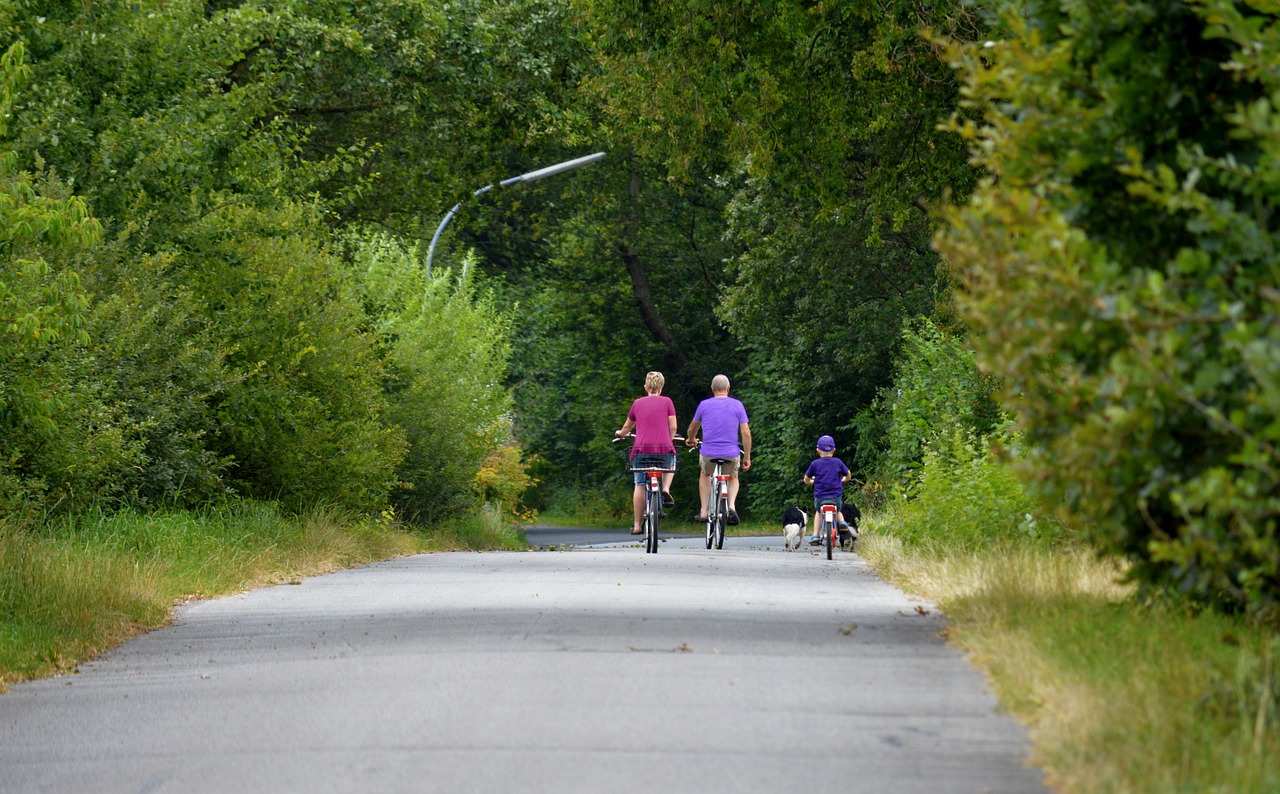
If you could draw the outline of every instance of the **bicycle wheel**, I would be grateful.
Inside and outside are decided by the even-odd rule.
[[[659,494],[649,490],[647,511],[648,519],[646,523],[646,553],[657,553],[659,541],[659,526],[661,503]]]
[[[727,496],[722,491],[716,507],[716,535],[715,544],[717,549],[723,549],[725,530],[727,523]]]
[[[712,476],[712,487],[708,503],[703,506],[707,517],[706,524],[706,549],[712,549],[715,541],[715,524],[716,520],[714,508],[719,499],[719,481]]]
[[[833,551],[835,531],[835,523],[824,520],[824,531],[826,552],[826,556],[829,561],[833,558]]]

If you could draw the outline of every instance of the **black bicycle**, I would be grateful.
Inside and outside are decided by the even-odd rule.
[[[642,472],[646,475],[643,525],[646,553],[657,553],[660,541],[659,530],[660,519],[664,516],[661,482],[663,474],[676,472],[676,455],[666,453],[635,453],[628,456],[627,469],[631,473]],[[627,438],[634,439],[634,434],[629,434],[625,437],[615,438],[615,442]],[[682,437],[677,436],[674,441],[683,441]]]

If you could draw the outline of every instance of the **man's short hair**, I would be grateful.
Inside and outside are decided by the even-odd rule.
[[[663,387],[665,383],[664,377],[661,372],[651,371],[647,373],[644,384],[646,390],[655,393],[659,392]]]
[[[728,377],[722,374],[714,375],[711,385],[711,390],[714,392],[728,392],[730,388],[730,383]]]

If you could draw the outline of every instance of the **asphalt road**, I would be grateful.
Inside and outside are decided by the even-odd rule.
[[[730,538],[724,551],[706,551],[698,538],[669,540],[657,555],[627,544],[575,544],[572,551],[437,554],[412,557],[182,607],[173,626],[140,637],[72,675],[17,686],[0,698],[0,792],[649,792],[1039,792],[1041,773],[1023,764],[1029,750],[1024,728],[999,713],[982,677],[938,636],[946,621],[931,604],[912,600],[877,579],[857,555],[782,551],[776,539]]]

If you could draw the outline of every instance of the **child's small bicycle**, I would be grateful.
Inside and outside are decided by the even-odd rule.
[[[839,537],[838,518],[839,502],[835,500],[821,500],[819,507],[821,512],[823,544],[825,548],[827,560],[831,560],[833,556],[833,548],[840,544]]]
[[[822,544],[826,550],[826,555],[828,560],[832,559],[833,549],[837,546],[847,552],[853,552],[857,537],[855,533],[856,523],[846,522],[845,526],[841,526],[840,515],[841,508],[849,508],[852,504],[846,505],[839,500],[831,499],[820,500],[819,506],[822,528],[821,532]],[[859,512],[853,506],[854,513]]]

